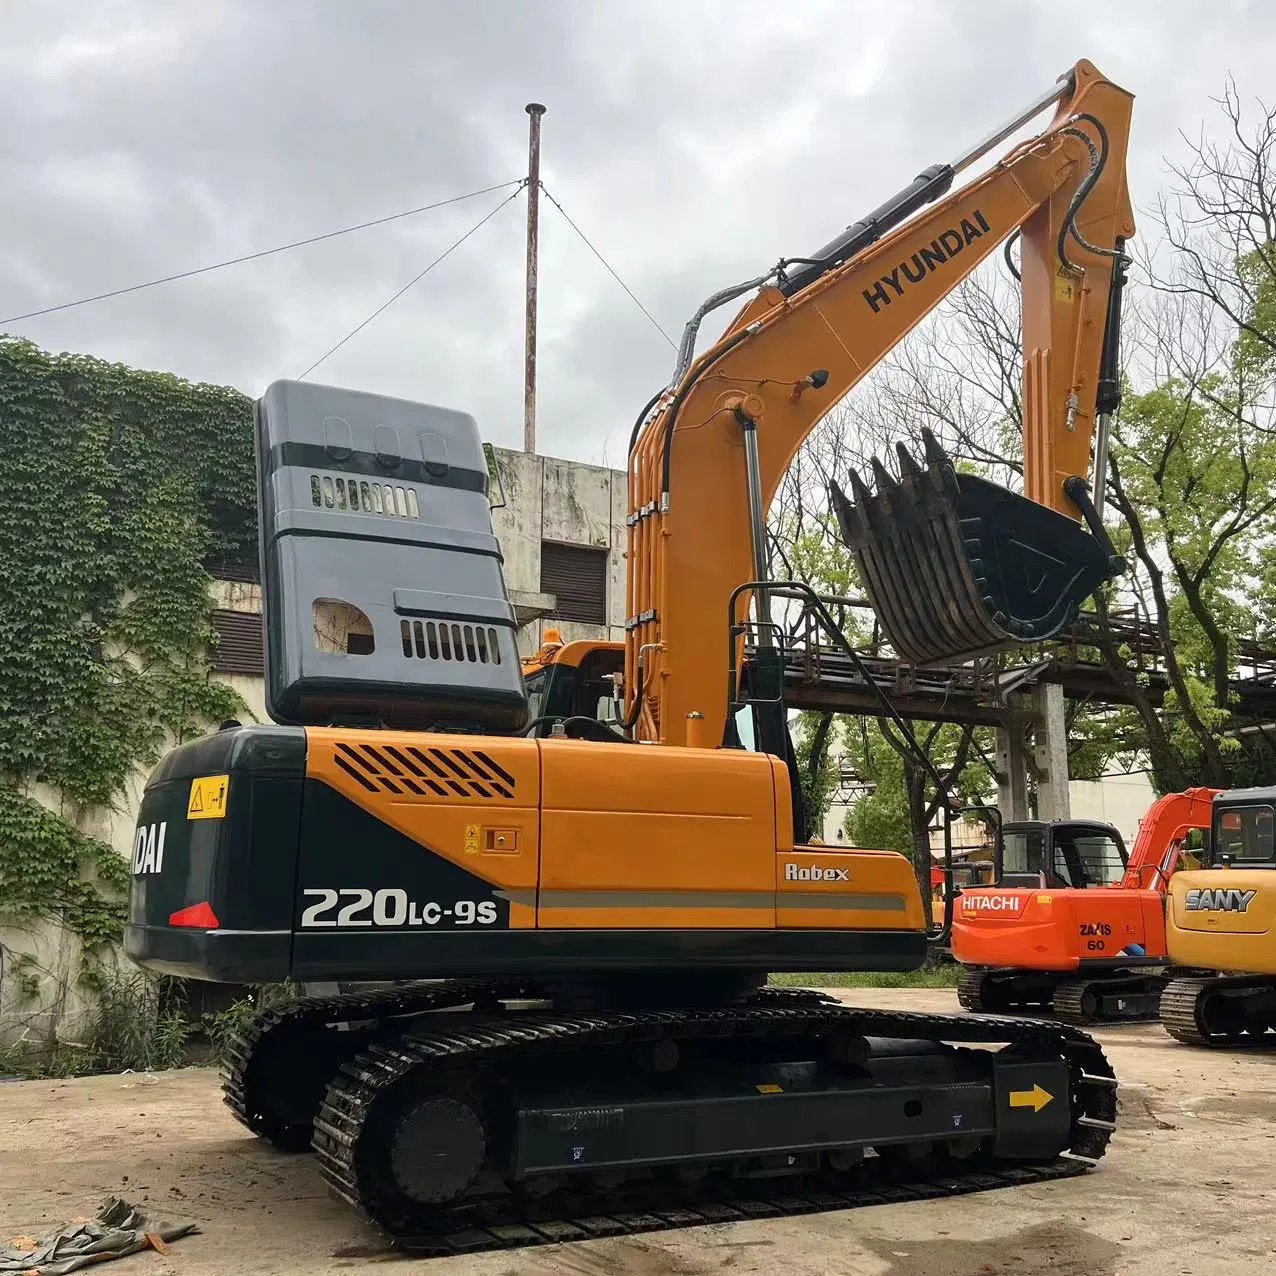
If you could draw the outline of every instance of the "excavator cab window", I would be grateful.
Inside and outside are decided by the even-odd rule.
[[[1274,832],[1273,808],[1269,804],[1227,808],[1216,816],[1213,844],[1215,862],[1221,864],[1235,863],[1251,866],[1276,866],[1276,838]]]
[[[1067,822],[1056,823],[1027,822],[1007,825],[1003,830],[998,885],[1009,887],[1082,888],[1117,884],[1123,876],[1128,856],[1116,830],[1103,825]]]
[[[612,676],[623,670],[623,652],[605,648],[591,652],[578,665],[552,664],[525,678],[532,719],[586,717],[614,724],[623,716],[623,706],[616,701],[617,686]],[[546,721],[536,728],[535,735],[548,736],[552,730],[552,722]]]
[[[1081,828],[1064,828],[1054,830],[1052,859],[1054,872],[1067,886],[1082,888],[1117,885],[1123,877],[1128,856],[1119,838],[1101,830]]]
[[[1041,884],[1041,876],[1045,869],[1045,826],[1018,826],[1004,828],[1000,848],[1001,860],[1000,869],[997,875],[998,884],[1005,886],[1035,886]]]
[[[745,704],[736,711],[734,718],[740,744],[742,748],[748,751],[757,751],[756,730],[754,708],[751,704]]]
[[[525,682],[529,706],[529,718],[535,720],[543,715],[543,706],[552,668],[545,668],[532,675],[526,677]]]

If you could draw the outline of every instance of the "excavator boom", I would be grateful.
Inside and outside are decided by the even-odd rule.
[[[690,721],[703,722],[703,739],[721,740],[728,710],[723,665],[725,623],[733,589],[767,577],[763,518],[795,453],[814,427],[913,327],[1016,230],[1022,241],[1025,491],[1023,498],[957,471],[934,444],[925,470],[904,457],[898,482],[877,464],[877,495],[854,478],[851,501],[834,490],[833,500],[871,600],[899,654],[917,663],[951,661],[1012,643],[1049,637],[1068,624],[1079,602],[1116,569],[1088,492],[1091,440],[1112,396],[1099,390],[1112,380],[1122,246],[1134,229],[1124,170],[1132,98],[1084,60],[1025,112],[950,164],[936,166],[812,258],[780,265],[711,348],[693,360],[694,329],[684,341],[674,384],[640,417],[631,451],[626,692],[641,738],[683,745]],[[955,192],[953,178],[1052,102],[1057,107],[1051,125]]]

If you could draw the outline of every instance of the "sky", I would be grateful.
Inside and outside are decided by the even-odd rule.
[[[527,101],[545,103],[542,182],[674,341],[700,301],[718,288],[759,274],[781,256],[806,256],[932,163],[952,158],[1086,57],[1136,96],[1129,168],[1136,209],[1151,209],[1188,137],[1217,126],[1213,104],[1231,74],[1243,98],[1275,93],[1276,9],[1268,0],[1111,0],[1090,4],[922,0],[466,0],[199,0],[11,0],[0,6],[0,227],[0,319],[279,245],[522,177],[527,170]],[[271,381],[299,375],[507,197],[507,190],[190,279],[0,327],[49,349],[83,352],[260,394]],[[310,375],[315,380],[471,411],[489,442],[522,446],[525,195],[517,197]],[[541,201],[538,448],[546,454],[620,466],[636,412],[671,375],[674,351],[550,203]]]

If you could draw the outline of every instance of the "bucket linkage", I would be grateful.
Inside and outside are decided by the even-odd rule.
[[[918,666],[955,664],[1013,646],[1052,638],[1070,626],[1081,603],[1123,568],[1084,493],[1084,482],[1068,484],[1067,492],[1100,535],[1092,535],[1071,517],[976,476],[959,473],[931,431],[922,429],[926,468],[921,467],[903,444],[896,444],[901,476],[896,480],[876,456],[870,460],[877,491],[873,493],[854,469],[850,473],[851,500],[832,482],[830,496],[845,542],[854,553],[864,590],[899,657]]]

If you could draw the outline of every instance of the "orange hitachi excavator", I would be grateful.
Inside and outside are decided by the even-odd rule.
[[[952,929],[952,954],[966,968],[958,987],[959,1001],[968,1010],[1003,1013],[1026,1009],[1051,1011],[1056,1018],[1078,1023],[1155,1018],[1169,972],[1164,905],[1170,878],[1188,854],[1185,841],[1193,831],[1209,831],[1215,789],[1196,788],[1163,796],[1146,813],[1128,858],[1119,833],[1110,825],[1082,820],[1008,824],[1003,828],[997,880],[991,886],[963,889]]]
[[[810,845],[770,633],[764,514],[797,447],[836,402],[1002,241],[1022,237],[1026,496],[962,476],[932,442],[927,464],[832,497],[891,642],[911,661],[954,659],[1055,632],[1115,566],[1085,479],[1103,470],[1104,422],[1116,403],[1119,296],[1132,217],[1124,168],[1132,98],[1084,61],[982,143],[921,177],[821,250],[712,298],[688,327],[672,381],[639,415],[630,452],[627,638],[623,650],[566,644],[538,671],[532,715],[486,495],[488,474],[473,418],[445,408],[292,381],[272,384],[256,411],[269,725],[233,727],[171,751],[150,778],[138,816],[126,950],[145,967],[203,980],[397,982],[262,1012],[233,1043],[225,1094],[240,1121],[281,1148],[313,1147],[332,1192],[391,1233],[432,1252],[495,1248],[1010,1184],[1079,1172],[1103,1156],[1115,1119],[1115,1077],[1096,1042],[1065,1025],[855,1010],[818,993],[765,988],[768,971],[915,969],[928,946],[913,867],[897,853]],[[697,322],[710,307],[754,292],[720,339],[696,355]],[[1049,109],[1051,121],[956,191],[954,178]],[[744,612],[751,599],[759,638],[743,671]],[[619,724],[598,720],[621,674]]]

